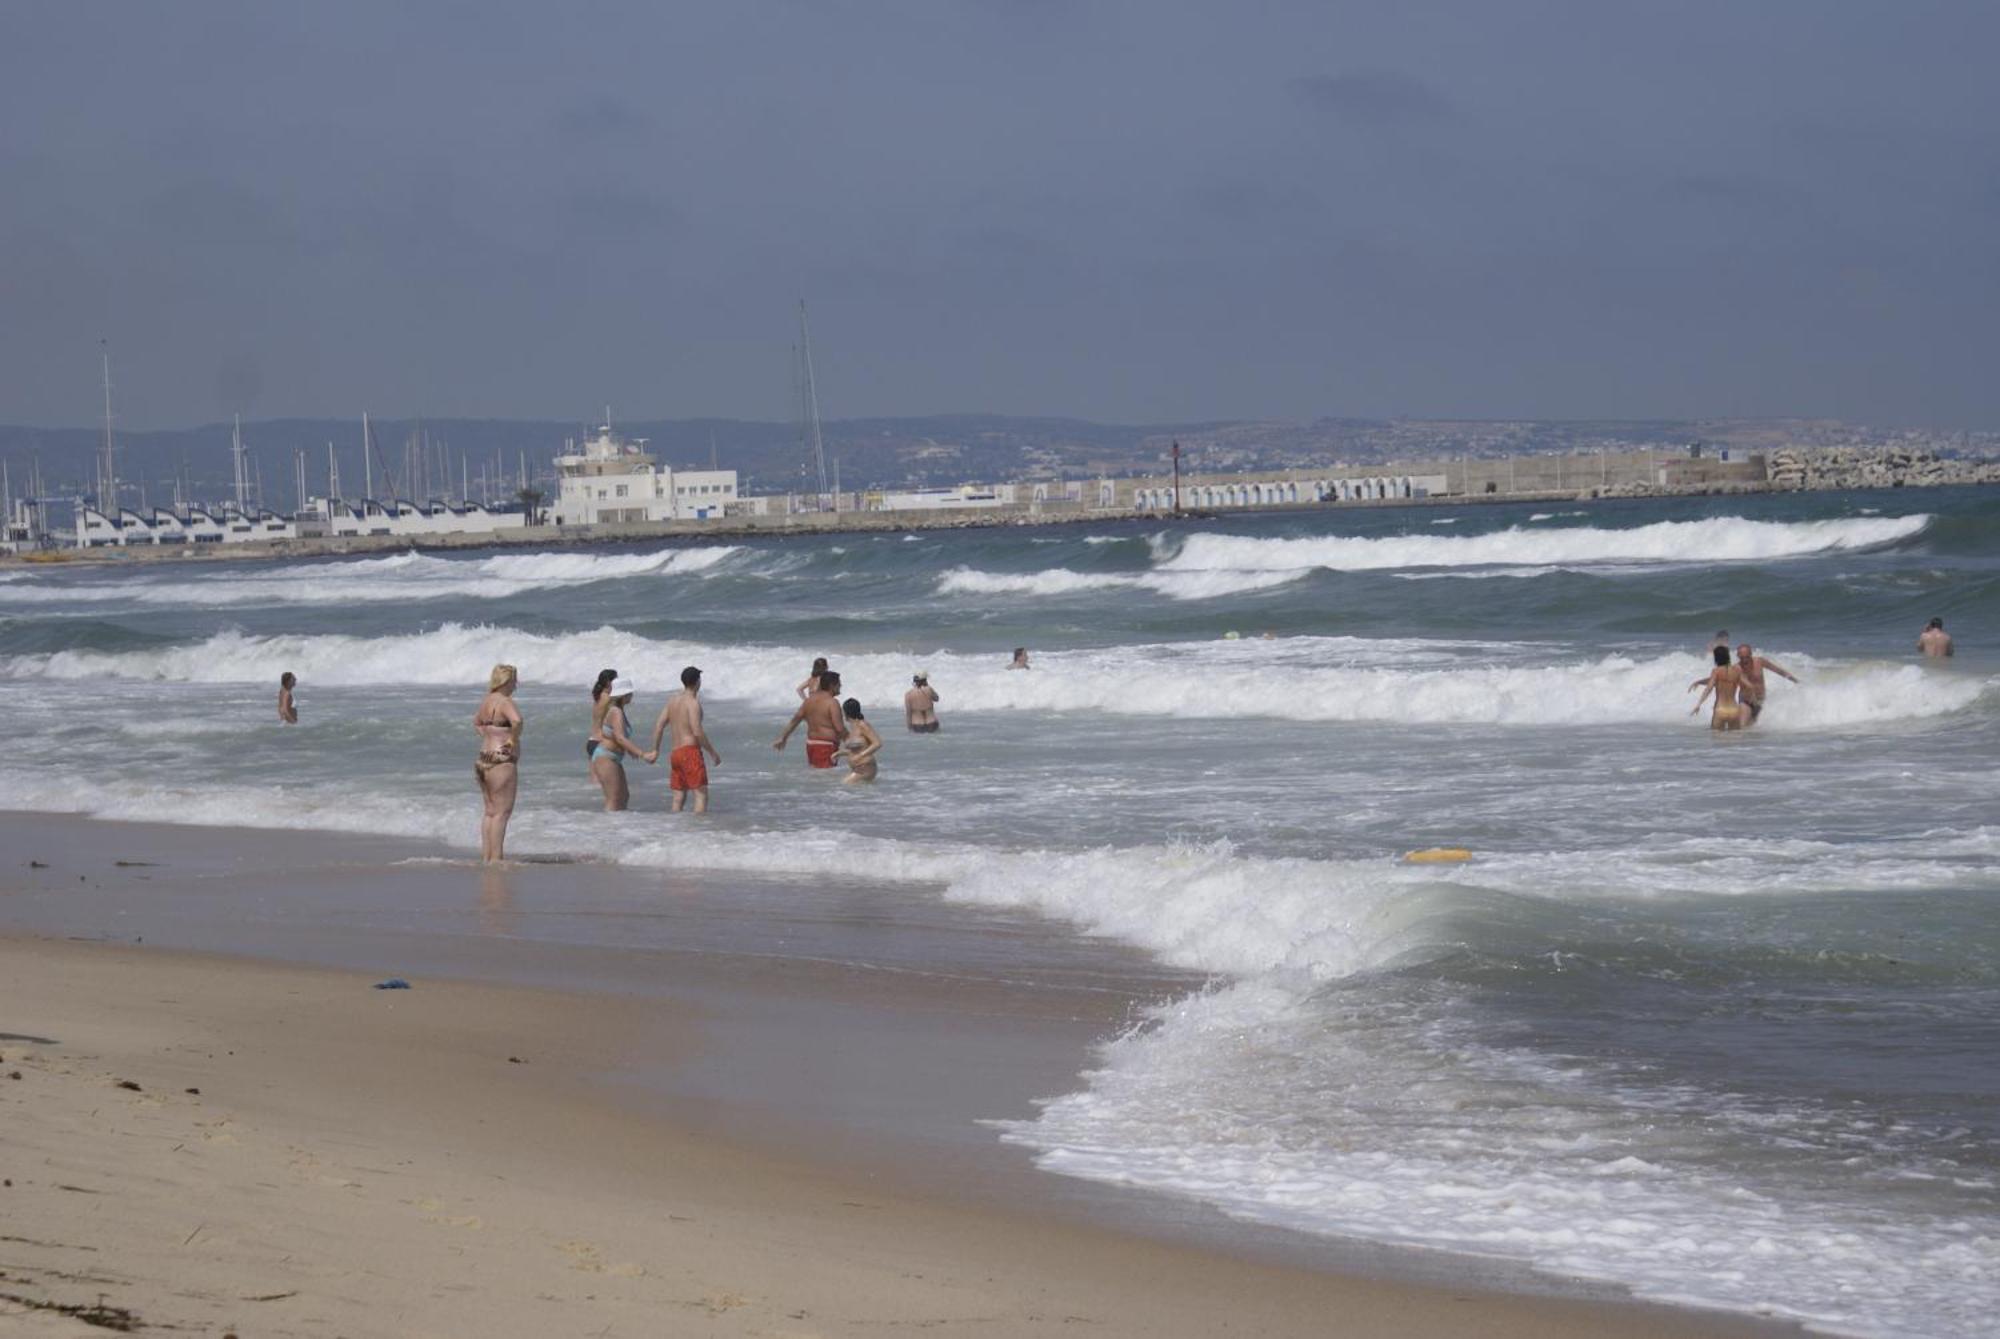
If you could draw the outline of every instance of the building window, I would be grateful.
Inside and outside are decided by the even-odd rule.
[[[615,495],[620,498],[625,498],[628,494],[628,489],[626,485],[618,485],[615,489]]]

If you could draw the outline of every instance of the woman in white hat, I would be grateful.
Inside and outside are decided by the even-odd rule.
[[[608,704],[591,750],[591,773],[603,791],[605,812],[624,811],[629,805],[629,787],[624,768],[624,758],[641,756],[632,739],[632,730],[627,710],[635,692],[633,682],[621,677],[612,682],[607,691]]]

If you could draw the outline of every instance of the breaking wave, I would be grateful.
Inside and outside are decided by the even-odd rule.
[[[1411,535],[1377,538],[1330,536],[1279,539],[1203,533],[1193,534],[1158,566],[1164,572],[1226,571],[1244,573],[1312,570],[1361,571],[1396,568],[1649,562],[1704,563],[1783,559],[1833,551],[1880,547],[1912,538],[1929,526],[1931,516],[1919,514],[1900,517],[1781,522],[1722,517],[1693,521],[1666,521],[1622,529],[1577,528],[1529,531],[1518,528],[1470,536]]]
[[[1183,642],[1043,653],[1032,673],[1009,672],[1002,657],[876,652],[834,657],[849,689],[874,702],[899,697],[915,664],[926,666],[955,711],[1079,712],[1118,716],[1515,726],[1687,723],[1687,684],[1707,671],[1700,656],[1684,654],[1547,662],[1515,644],[1291,637],[1280,642]],[[702,664],[710,698],[784,703],[814,652],[807,648],[701,644],[650,638],[612,628],[551,635],[498,626],[448,624],[427,632],[385,636],[218,633],[196,644],[123,651],[72,650],[0,658],[0,676],[15,679],[265,683],[288,669],[315,686],[478,684],[496,661],[517,664],[527,687],[584,681],[602,664],[627,668],[648,692],[670,687],[683,664]],[[1992,684],[1976,675],[1928,672],[1916,664],[1825,660],[1786,651],[1782,658],[1807,682],[1775,685],[1764,729],[1782,731],[1863,727],[1944,716],[1972,705]],[[1217,692],[1213,674],[1226,674],[1230,691]]]
[[[462,599],[499,599],[534,590],[651,575],[714,574],[745,550],[734,546],[666,549],[647,553],[605,555],[557,551],[465,559],[443,558],[412,552],[356,561],[209,570],[180,568],[148,572],[142,579],[125,572],[110,581],[0,585],[0,603],[48,605],[115,603],[208,608],[238,606],[309,605],[324,606]]]

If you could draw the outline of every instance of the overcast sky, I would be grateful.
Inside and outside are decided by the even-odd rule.
[[[1802,414],[1941,426],[2000,427],[2000,4],[1846,0],[1098,3],[1076,0],[653,4],[104,4],[0,0],[0,421],[82,425],[99,412],[97,341],[110,339],[122,422],[132,428],[290,414],[583,417],[607,401],[620,416],[788,418],[797,299],[809,301],[824,411],[831,417],[987,410],[1130,421],[1333,415],[1575,418]]]

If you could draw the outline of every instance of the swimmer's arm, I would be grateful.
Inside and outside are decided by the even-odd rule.
[[[668,707],[664,707],[657,718],[651,737],[651,748],[645,756],[648,763],[656,762],[660,752],[663,738],[669,726],[669,717],[670,701]]]
[[[773,748],[780,751],[784,749],[792,733],[804,719],[806,714],[806,707],[802,704],[800,708],[795,712],[780,736],[773,744]]]
[[[1801,682],[1796,676],[1776,663],[1767,659],[1760,658],[1760,662],[1763,668],[1779,675],[1795,683]]]
[[[1712,677],[1705,683],[1702,692],[1690,714],[1697,715],[1716,687]]]

